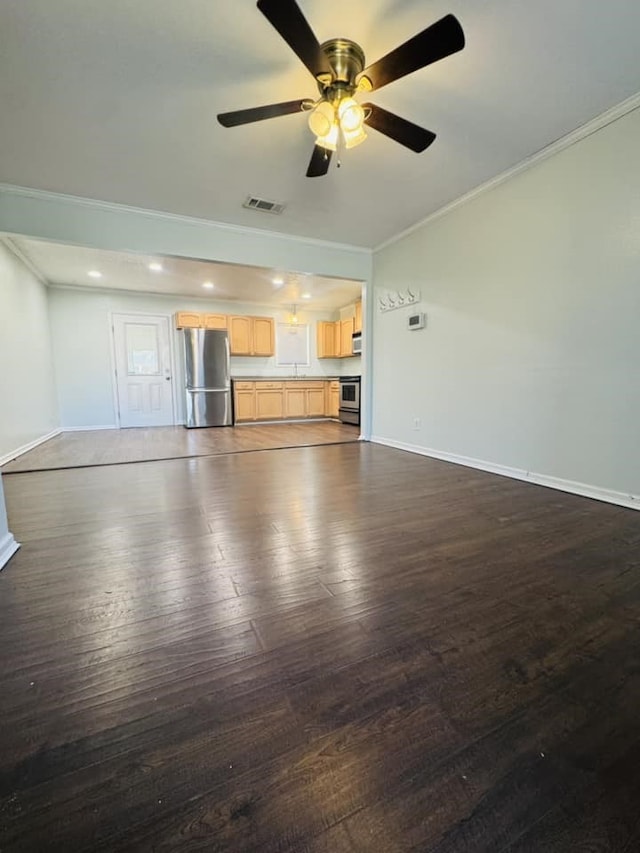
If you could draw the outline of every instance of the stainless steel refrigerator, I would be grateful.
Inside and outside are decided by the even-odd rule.
[[[232,425],[233,419],[229,356],[229,344],[227,332],[222,330],[183,329],[185,367],[185,424],[187,428]]]

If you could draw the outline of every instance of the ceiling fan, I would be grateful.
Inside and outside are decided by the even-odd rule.
[[[417,153],[424,151],[435,139],[435,134],[372,103],[359,104],[354,96],[373,91],[462,49],[465,44],[464,33],[457,19],[450,13],[371,65],[365,67],[365,56],[361,47],[353,41],[343,38],[334,38],[320,45],[295,0],[258,0],[257,6],[316,79],[320,95],[318,100],[304,99],[218,114],[218,121],[226,128],[305,111],[309,113],[308,125],[317,138],[306,176],[311,177],[326,175],[332,154],[342,144],[346,148],[354,147],[366,139],[365,124]]]

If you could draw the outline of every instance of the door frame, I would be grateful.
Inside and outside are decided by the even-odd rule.
[[[118,392],[117,371],[117,355],[115,337],[115,317],[130,317],[140,319],[166,319],[168,327],[169,347],[169,355],[172,384],[171,402],[172,406],[172,425],[179,425],[178,419],[177,394],[175,343],[174,331],[172,327],[172,314],[161,312],[148,312],[113,310],[108,313],[110,349],[112,391],[116,428],[121,429],[120,401]]]

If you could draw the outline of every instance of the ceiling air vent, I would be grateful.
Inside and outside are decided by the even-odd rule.
[[[249,196],[243,204],[243,207],[259,211],[275,214],[281,214],[285,208],[285,204]]]

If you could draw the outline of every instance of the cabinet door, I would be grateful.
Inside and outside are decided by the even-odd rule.
[[[235,420],[239,422],[242,421],[250,421],[255,420],[256,416],[255,395],[255,389],[247,390],[235,389]]]
[[[184,311],[176,313],[175,317],[176,329],[187,328],[200,328],[202,325],[202,314],[195,312],[189,312]]]
[[[309,389],[306,392],[306,414],[310,417],[319,417],[324,416],[325,408],[325,396],[324,387],[319,388]]]
[[[341,344],[340,351],[341,357],[347,357],[352,355],[353,317],[340,322],[341,329],[340,333],[341,339]]]
[[[253,339],[252,354],[256,356],[273,356],[275,351],[274,340],[274,322],[273,318],[265,317],[252,317],[252,333]]]
[[[203,324],[205,329],[210,329],[227,330],[227,315],[207,313],[203,315]]]
[[[330,392],[330,401],[329,416],[336,419],[339,417],[339,405],[340,395],[339,386],[336,388],[331,387]]]
[[[336,357],[336,322],[318,321],[316,330],[317,336],[317,352],[318,358],[332,358]]]
[[[231,355],[252,355],[251,340],[251,318],[242,316],[228,316],[228,324],[230,351]]]
[[[354,333],[360,333],[362,330],[362,303],[360,300],[355,303],[355,307],[354,330],[353,328]]]
[[[299,418],[306,416],[306,393],[304,389],[300,388],[293,388],[287,387],[285,391],[285,416],[289,418]]]
[[[256,420],[267,420],[282,419],[284,411],[284,390],[279,390],[261,389],[259,384],[256,389]]]

